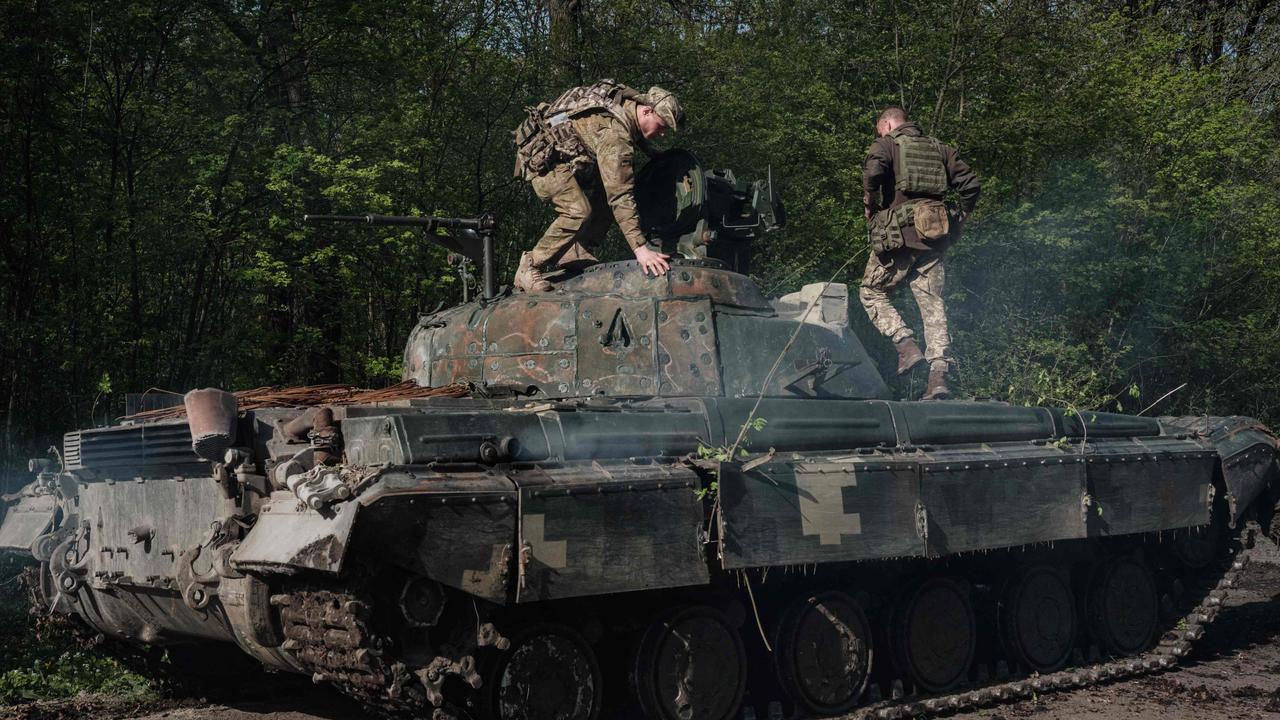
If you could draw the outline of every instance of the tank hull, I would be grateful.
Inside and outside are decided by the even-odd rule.
[[[594,644],[625,631],[603,620],[619,607],[641,618],[660,608],[706,606],[732,620],[734,633],[751,643],[795,619],[794,597],[823,590],[860,598],[858,609],[887,624],[909,622],[883,615],[901,593],[934,576],[960,579],[964,594],[1012,582],[1013,568],[1052,567],[1068,578],[1117,555],[1137,555],[1158,567],[1168,547],[1216,526],[1268,520],[1277,478],[1275,437],[1249,418],[1147,418],[968,402],[910,403],[850,400],[691,398],[546,402],[460,399],[335,408],[348,466],[362,473],[353,499],[315,510],[289,489],[247,491],[271,475],[270,466],[232,471],[163,452],[181,422],[142,440],[148,425],[73,433],[78,467],[34,485],[0,529],[11,550],[32,552],[40,561],[47,603],[110,636],[151,645],[231,641],[270,667],[322,676],[364,700],[377,701],[386,689],[417,683],[413,703],[446,707],[480,700],[445,696],[442,683],[406,680],[389,659],[371,664],[360,639],[373,621],[354,615],[335,624],[349,639],[345,661],[313,646],[316,633],[292,607],[340,589],[402,624],[424,623],[405,607],[412,588],[429,587],[444,609],[419,627],[424,640],[390,642],[406,665],[439,666],[438,677],[464,677],[501,655],[532,617],[557,617]],[[241,439],[281,444],[282,410],[243,416]],[[450,611],[475,606],[466,641],[444,652]],[[710,448],[728,448],[751,413],[766,420],[732,459]],[[113,465],[115,447],[139,442],[149,460]],[[746,616],[749,604],[761,625],[758,634]],[[758,584],[745,605],[741,589]],[[495,458],[483,444],[505,449]],[[944,598],[949,586],[928,589]]]

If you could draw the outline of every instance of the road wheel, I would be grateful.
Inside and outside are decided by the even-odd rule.
[[[575,630],[557,623],[542,623],[531,627],[520,634],[496,662],[484,686],[488,716],[494,720],[595,720],[600,712],[602,701],[602,678],[594,652],[584,639]]]
[[[967,588],[950,579],[938,577],[926,580],[910,592],[895,614],[893,631],[897,664],[918,689],[931,693],[946,692],[965,680],[974,655],[976,636],[974,613]]]
[[[642,710],[647,717],[656,720],[729,720],[736,717],[745,691],[746,675],[746,658],[742,641],[736,629],[721,611],[707,606],[691,606],[658,617],[644,631],[636,653],[632,671],[632,683]]]
[[[816,714],[825,715],[842,713],[856,706],[867,683],[872,661],[871,633],[865,615],[855,600],[840,591],[797,597],[784,613],[775,635],[774,654],[779,678],[784,689],[794,701]]]
[[[1157,629],[1159,609],[1156,588],[1151,572],[1145,564],[1131,557],[1119,557],[1103,562],[1093,575],[1090,586],[1088,611],[1090,634],[1110,654],[1121,656],[1134,655],[1148,648],[1153,640]]]
[[[1038,565],[1019,573],[1010,585],[997,612],[1002,643],[1009,658],[1026,668],[1043,674],[1060,669],[1068,660],[1075,643],[1077,625],[1075,600],[1069,582],[1062,572],[1050,565]]]

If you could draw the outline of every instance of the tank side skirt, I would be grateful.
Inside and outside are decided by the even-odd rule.
[[[32,544],[50,528],[58,508],[57,497],[51,493],[23,495],[0,516],[0,551],[15,551],[24,555],[30,555]],[[37,483],[31,483],[24,491],[34,488]]]
[[[355,551],[433,579],[441,583],[498,604],[508,603],[512,595],[516,553],[518,488],[503,472],[481,469],[414,467],[389,469],[354,502],[364,506],[353,542]]]
[[[1092,537],[1132,535],[1201,526],[1209,522],[1215,454],[1193,441],[1159,437],[1099,440],[1080,447],[1031,442],[919,448],[897,452],[860,451],[844,456],[793,453],[743,472],[741,463],[720,464],[719,548],[725,569],[885,559],[895,557],[930,557]]]
[[[677,465],[649,465],[593,464],[513,470],[509,476],[520,489],[519,524],[519,567],[516,593],[517,603],[641,590],[707,585],[710,581],[702,534],[703,508],[696,492],[701,483],[691,469]]]
[[[1276,435],[1252,418],[1234,416],[1230,417],[1196,417],[1162,418],[1161,422],[1167,432],[1189,434],[1201,438],[1215,449],[1221,458],[1226,493],[1230,507],[1232,524],[1238,523],[1260,494],[1275,485],[1280,476],[1280,466],[1277,462],[1277,449],[1280,445]]]

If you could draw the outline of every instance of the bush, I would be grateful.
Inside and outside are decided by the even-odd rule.
[[[125,699],[146,699],[155,693],[152,682],[125,667],[115,658],[108,656],[67,617],[39,612],[32,609],[22,575],[33,563],[12,557],[0,557],[0,704],[8,705],[42,699],[54,699],[96,694]]]

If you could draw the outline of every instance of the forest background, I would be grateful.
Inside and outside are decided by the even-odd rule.
[[[402,229],[348,230],[303,228],[304,212],[472,215],[491,210],[501,217],[500,262],[505,277],[552,216],[512,175],[511,132],[528,106],[600,76],[678,92],[690,127],[671,142],[750,179],[773,169],[788,208],[789,226],[762,244],[754,268],[762,287],[776,295],[829,277],[845,259],[866,249],[859,173],[877,112],[899,103],[929,132],[957,146],[985,183],[982,200],[949,258],[947,292],[962,391],[978,397],[1155,414],[1245,414],[1280,423],[1280,240],[1280,2],[1265,0],[946,1],[708,0],[0,0],[0,476],[57,442],[65,430],[109,422],[123,412],[126,393],[330,382],[382,386],[399,377],[402,343],[422,310],[461,300],[461,284],[441,250]],[[855,327],[882,361],[892,352],[854,305]],[[857,284],[861,257],[837,280]],[[613,236],[605,256],[621,259],[626,248]]]

